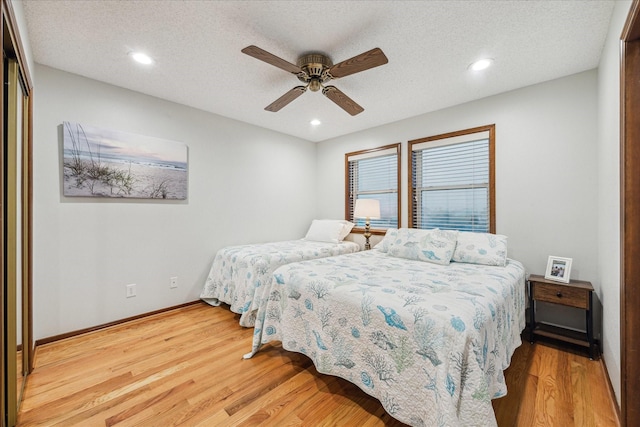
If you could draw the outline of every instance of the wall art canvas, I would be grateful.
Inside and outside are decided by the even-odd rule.
[[[70,122],[63,122],[63,196],[122,198],[164,199],[186,200],[188,191],[188,147],[182,143],[158,138],[108,130]]]

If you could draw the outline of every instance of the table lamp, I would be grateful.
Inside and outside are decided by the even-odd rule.
[[[370,230],[370,219],[380,219],[380,205],[379,200],[375,199],[357,199],[355,204],[354,213],[354,218],[365,218],[365,231],[364,236],[366,241],[365,244],[365,250],[371,249],[369,239],[371,235]]]

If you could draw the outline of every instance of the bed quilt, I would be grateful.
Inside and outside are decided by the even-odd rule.
[[[309,356],[319,372],[344,378],[379,400],[390,415],[403,422],[415,426],[496,426],[491,400],[507,394],[503,372],[509,365],[512,354],[521,343],[520,334],[525,325],[525,270],[520,262],[511,260],[503,267],[456,263],[445,266],[393,257],[377,249],[353,254],[289,264],[274,270],[274,280],[262,289],[255,327],[252,352],[244,356],[251,357],[265,342],[280,341],[285,349]]]
[[[230,310],[241,315],[239,324],[246,327],[253,327],[258,306],[258,301],[253,298],[258,290],[270,284],[273,271],[280,266],[294,262],[355,252],[359,250],[359,245],[353,242],[345,241],[338,243],[328,243],[300,239],[296,240],[226,247],[217,252],[200,296],[201,299],[214,306],[224,303],[229,304]]]

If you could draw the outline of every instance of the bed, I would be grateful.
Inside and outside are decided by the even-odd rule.
[[[279,340],[284,349],[305,354],[311,359],[319,372],[344,378],[379,400],[389,414],[402,422],[416,426],[496,426],[491,400],[507,394],[503,372],[509,365],[512,354],[521,343],[520,335],[525,325],[525,270],[520,262],[506,258],[506,240],[496,243],[494,235],[483,235],[484,244],[478,244],[478,235],[448,251],[426,250],[420,243],[421,237],[402,237],[402,228],[390,239],[386,238],[373,250],[288,264],[276,269],[270,285],[262,288],[255,327],[252,352],[244,356],[251,357],[266,343]],[[421,257],[446,259],[448,253],[450,260],[440,263],[425,262]],[[493,259],[501,266],[472,263]]]
[[[280,266],[293,262],[356,252],[361,247],[353,242],[343,240],[353,227],[352,223],[339,220],[314,220],[304,238],[295,240],[225,247],[217,251],[202,291],[199,298],[215,307],[225,302],[234,313],[240,314],[239,325],[246,327],[253,327],[258,306],[255,297],[256,292],[270,284],[273,271]]]

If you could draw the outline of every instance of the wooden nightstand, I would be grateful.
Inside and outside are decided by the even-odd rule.
[[[539,275],[530,275],[529,280],[530,340],[534,344],[536,335],[543,336],[589,348],[589,358],[594,359],[597,355],[593,335],[593,287],[589,281],[572,280],[568,283],[562,283],[549,280]],[[585,310],[586,328],[586,334],[575,331],[542,323],[536,323],[535,318],[536,314],[535,301],[540,301],[578,308]]]

